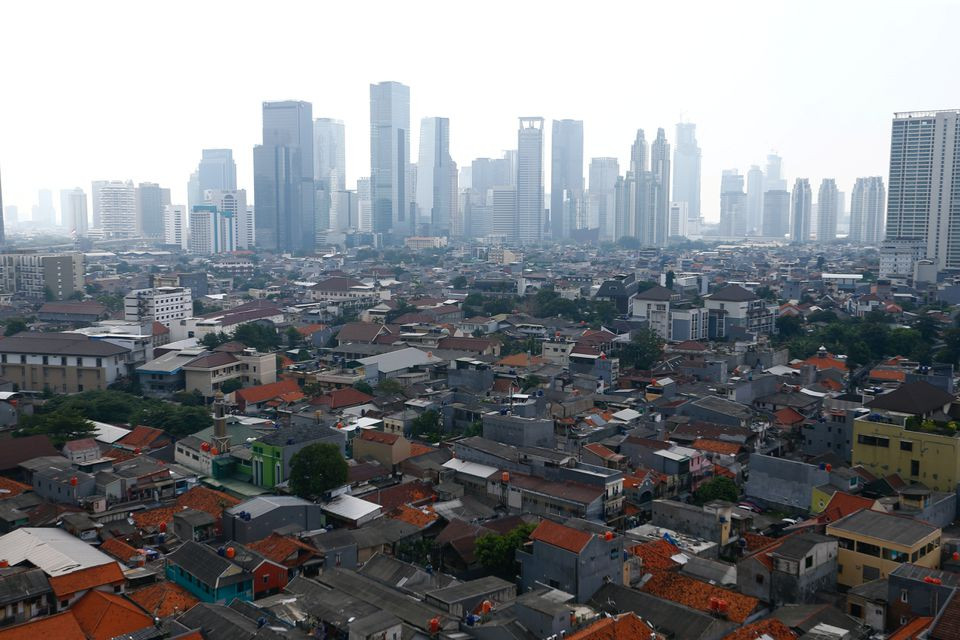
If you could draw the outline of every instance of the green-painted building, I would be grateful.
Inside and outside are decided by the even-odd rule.
[[[344,453],[346,439],[343,432],[318,424],[302,424],[280,427],[274,432],[263,437],[251,444],[251,482],[259,487],[272,488],[288,479],[290,472],[290,462],[294,454],[309,445],[322,442],[336,445]]]

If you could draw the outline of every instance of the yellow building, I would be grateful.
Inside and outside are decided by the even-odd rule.
[[[879,578],[885,578],[901,565],[908,562],[924,567],[936,569],[940,567],[941,529],[925,522],[865,509],[827,525],[826,534],[838,539],[838,584],[848,587],[854,587]]]
[[[936,491],[955,491],[960,480],[960,438],[946,430],[933,432],[906,429],[905,425],[908,415],[894,413],[874,414],[874,420],[864,419],[856,420],[854,424],[852,459],[854,465],[860,464],[876,475],[881,476],[897,473],[909,482],[919,482]]]

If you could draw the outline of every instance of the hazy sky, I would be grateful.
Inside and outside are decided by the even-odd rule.
[[[240,186],[252,193],[252,147],[259,141],[262,100],[300,99],[312,102],[314,117],[336,117],[346,122],[348,187],[369,172],[369,83],[392,79],[410,85],[414,162],[421,116],[448,116],[451,120],[451,154],[460,165],[516,146],[517,116],[564,118],[585,120],[585,157],[618,156],[623,172],[636,128],[644,128],[649,142],[662,126],[673,144],[675,123],[682,118],[696,123],[703,156],[702,209],[709,220],[717,218],[721,169],[762,164],[771,148],[783,155],[786,178],[809,177],[815,191],[822,177],[833,177],[848,195],[857,175],[887,175],[890,118],[893,111],[960,107],[956,38],[960,3],[867,1],[723,2],[459,2],[394,1],[258,2],[51,2],[0,2],[0,158],[5,204],[17,204],[23,218],[36,200],[36,189],[81,186],[88,192],[93,179],[151,180],[172,188],[174,203],[186,201],[186,182],[204,147],[230,147],[237,159]],[[549,171],[549,138],[545,147],[545,166]]]

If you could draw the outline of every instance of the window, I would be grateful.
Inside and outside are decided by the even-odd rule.
[[[920,460],[911,460],[911,469],[910,476],[919,476],[920,472]]]
[[[96,366],[98,367],[102,367],[102,358],[96,358]]]
[[[262,578],[263,583],[266,584],[269,582],[269,575],[264,575]]]
[[[47,356],[42,356],[42,364],[44,365],[48,365],[49,363],[49,357]]]
[[[900,450],[905,451],[912,451],[913,449],[913,443],[912,441],[908,441],[902,440],[904,441],[900,441]]]
[[[862,434],[858,434],[858,443],[864,445],[881,447],[885,448],[889,448],[889,439],[881,436],[873,436]]]
[[[122,586],[120,585],[115,585],[114,588],[114,593],[120,593],[122,588]]]
[[[856,541],[856,552],[876,557],[881,557],[881,549],[879,546],[861,541]]]
[[[764,577],[762,574],[758,574],[755,578],[757,584],[763,585],[764,581]]]
[[[811,568],[813,565],[813,556],[809,556],[805,558],[805,568]]]
[[[857,604],[851,604],[849,612],[851,616],[858,618],[863,618],[863,610],[861,605]]]
[[[63,608],[67,607],[69,603],[69,600],[61,600],[60,602],[60,606]]]
[[[908,603],[908,593],[907,589],[901,589],[900,594],[900,601],[904,603]]]

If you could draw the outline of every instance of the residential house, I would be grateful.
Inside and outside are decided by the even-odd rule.
[[[371,458],[387,468],[392,469],[411,456],[410,442],[401,435],[371,430],[364,430],[359,437],[353,440],[353,458],[359,460],[366,458]]]
[[[165,557],[165,574],[167,579],[181,586],[202,602],[215,603],[229,603],[236,599],[247,601],[254,599],[253,576],[231,561],[227,556],[236,554],[223,549],[223,555],[211,548],[193,541],[187,541]]]
[[[223,512],[222,527],[224,536],[244,544],[249,544],[267,537],[278,529],[301,531],[308,531],[320,529],[325,525],[322,506],[295,496],[259,496],[228,508]]]
[[[252,482],[257,486],[271,488],[289,479],[292,457],[303,448],[312,444],[322,443],[333,444],[343,451],[345,444],[343,433],[320,424],[295,424],[279,428],[274,432],[262,437],[251,445]]]
[[[260,599],[275,594],[284,588],[289,580],[289,574],[286,566],[268,559],[252,549],[244,546],[235,541],[230,540],[223,545],[228,550],[233,549],[233,557],[229,558],[232,563],[242,568],[244,572],[253,577],[253,599]]]
[[[747,333],[757,335],[770,335],[776,332],[775,321],[779,314],[778,304],[773,304],[761,299],[755,294],[739,285],[733,284],[723,287],[706,297],[705,305],[710,315],[710,337],[718,339],[741,336]]]
[[[739,591],[776,606],[817,602],[817,591],[830,591],[836,586],[838,546],[835,538],[812,533],[800,533],[788,536],[773,544],[741,559],[737,564],[737,579]]]
[[[249,414],[259,413],[269,402],[291,393],[301,393],[300,387],[295,380],[282,380],[271,383],[243,388],[234,392],[234,401],[242,412]]]
[[[77,393],[86,390],[104,390],[126,373],[126,357],[129,352],[126,348],[73,333],[37,333],[23,332],[0,340],[0,377],[14,384],[21,391],[41,391],[45,390],[62,393]]]
[[[539,584],[574,594],[578,602],[586,602],[605,583],[622,584],[623,537],[616,535],[610,530],[600,533],[575,528],[544,519],[530,535],[530,543],[516,554],[521,566],[521,588],[525,593]]]

